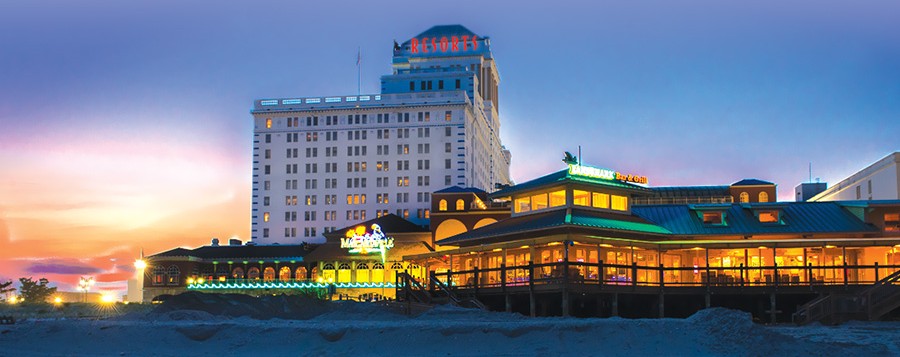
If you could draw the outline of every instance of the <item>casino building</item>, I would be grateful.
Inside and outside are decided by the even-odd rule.
[[[260,245],[317,242],[326,234],[356,223],[392,214],[424,226],[430,217],[431,191],[450,186],[472,187],[487,191],[509,183],[510,152],[504,148],[499,135],[499,73],[492,54],[490,38],[476,34],[460,25],[434,27],[402,43],[393,45],[392,73],[381,78],[381,93],[375,94],[260,99],[254,102],[252,113],[254,124],[251,242]]]

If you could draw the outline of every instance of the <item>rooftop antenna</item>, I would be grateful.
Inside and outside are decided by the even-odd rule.
[[[582,162],[582,156],[581,149],[581,145],[578,145],[578,165],[581,166]]]
[[[358,88],[357,95],[359,96],[361,93],[360,79],[361,65],[360,67],[361,61],[361,50],[359,46],[358,47],[357,66],[358,72],[357,70],[358,77],[357,75],[358,82],[357,80]]]
[[[809,180],[808,182],[812,183],[811,166],[811,162],[809,162]]]

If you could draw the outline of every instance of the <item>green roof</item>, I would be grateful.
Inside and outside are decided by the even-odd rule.
[[[614,180],[608,180],[575,175],[570,175],[567,169],[543,176],[533,180],[529,181],[494,192],[489,196],[492,198],[507,197],[516,193],[538,189],[545,186],[551,186],[564,183],[575,182],[604,186],[613,188],[630,190],[644,192],[650,192],[649,188],[625,182]]]

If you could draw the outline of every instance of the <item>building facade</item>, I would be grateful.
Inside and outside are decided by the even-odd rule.
[[[893,200],[900,199],[900,162],[900,152],[894,152],[845,179],[828,188],[809,199],[809,201],[832,201],[855,200]]]
[[[392,213],[419,224],[426,224],[430,215],[432,191],[449,186],[466,186],[491,191],[495,185],[509,183],[510,154],[500,142],[498,102],[499,76],[491,51],[489,38],[480,36],[459,25],[434,27],[403,43],[394,45],[392,74],[381,77],[381,94],[256,100],[252,112],[254,122],[252,220],[251,240],[258,244],[295,244],[305,241],[321,241],[324,234],[355,223]]]

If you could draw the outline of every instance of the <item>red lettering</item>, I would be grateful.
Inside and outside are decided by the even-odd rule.
[[[435,38],[431,38],[431,47],[433,52],[437,52],[437,47],[435,43]]]
[[[423,46],[422,52],[424,53],[428,53],[428,39],[429,38],[425,37],[423,38],[422,39],[422,48]]]
[[[467,36],[462,36],[463,50],[464,51],[468,50],[467,49],[468,40],[469,36],[465,35]]]
[[[412,38],[411,41],[411,53],[417,53],[419,52],[418,45],[419,47],[419,43],[418,39],[414,38]]]
[[[451,39],[451,48],[453,52],[455,52],[459,51],[459,47],[458,46],[459,42],[459,38],[456,36],[452,36]]]
[[[478,49],[478,45],[476,41],[477,41],[477,37],[478,36],[474,35],[472,37],[472,43],[473,51]]]
[[[442,37],[440,40],[440,47],[442,52],[447,52],[449,42],[447,37]]]

